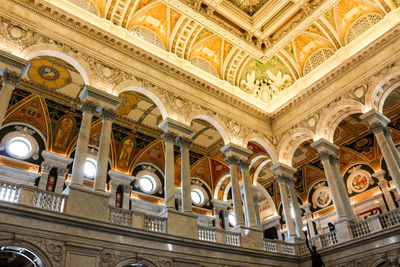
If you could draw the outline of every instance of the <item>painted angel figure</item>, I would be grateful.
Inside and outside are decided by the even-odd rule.
[[[290,82],[292,79],[290,75],[286,74],[283,75],[281,71],[279,70],[277,74],[275,76],[271,71],[267,70],[267,74],[270,80],[270,84],[271,90],[273,94],[276,94],[283,89],[286,81]]]
[[[257,86],[258,88],[257,83],[255,75],[255,71],[252,71],[251,74],[247,73],[247,80],[242,80],[241,83],[241,87],[245,89],[248,93],[253,94],[257,93],[256,92]]]

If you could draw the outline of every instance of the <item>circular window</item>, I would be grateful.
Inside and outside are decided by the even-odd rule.
[[[25,138],[23,137],[13,137],[9,142],[8,146],[8,150],[12,156],[22,159],[25,159],[29,157],[31,153],[32,149],[31,142]]]
[[[235,212],[232,212],[228,214],[228,220],[231,227],[236,226],[236,217],[234,213]]]
[[[148,175],[143,175],[139,180],[139,185],[142,191],[146,193],[150,193],[154,191],[156,186],[156,184],[154,178]]]
[[[201,205],[204,201],[204,196],[202,192],[198,189],[193,189],[191,192],[191,197],[193,204],[197,205]]]
[[[84,175],[86,178],[93,179],[95,178],[97,169],[97,163],[94,159],[90,158],[86,158],[86,159],[84,167]]]

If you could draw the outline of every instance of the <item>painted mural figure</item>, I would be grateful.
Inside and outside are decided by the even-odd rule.
[[[71,119],[69,118],[63,118],[61,121],[59,130],[58,130],[54,145],[55,147],[64,148],[65,148],[66,145],[72,129],[73,123]]]
[[[132,139],[128,139],[123,142],[121,150],[119,157],[119,161],[120,165],[124,167],[128,167],[129,163],[130,156],[134,146],[134,143]]]

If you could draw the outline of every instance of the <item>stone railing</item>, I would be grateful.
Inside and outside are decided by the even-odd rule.
[[[382,229],[386,229],[400,224],[400,209],[397,209],[380,215],[378,215],[379,221]]]
[[[4,201],[14,203],[18,203],[19,198],[20,194],[20,186],[15,184],[10,183],[6,183],[0,182],[0,201]]]
[[[63,212],[66,200],[66,195],[49,192],[40,190],[36,190],[33,199],[32,206],[38,208],[54,211],[62,213]]]
[[[279,240],[265,239],[264,240],[264,250],[269,252],[280,253],[290,255],[304,255],[308,253],[309,253],[308,249],[305,242],[301,241],[296,243],[290,243]]]
[[[366,220],[351,224],[350,227],[351,233],[353,238],[355,238],[370,234],[371,232],[370,225],[369,227],[369,222]]]
[[[338,244],[339,242],[336,231],[333,231],[326,233],[319,236],[322,248],[323,248]]]
[[[144,217],[144,229],[149,231],[156,232],[165,233],[166,231],[166,218],[156,216],[146,215]]]
[[[216,242],[216,231],[214,228],[210,228],[201,226],[198,226],[198,230],[199,240],[211,242]]]
[[[278,243],[282,242],[279,240],[264,239],[264,250],[270,252],[280,252],[282,251],[278,251]]]
[[[109,220],[110,222],[115,224],[127,226],[131,226],[132,224],[132,211],[113,207],[110,207],[109,216]]]
[[[238,233],[228,232],[224,232],[224,244],[232,246],[241,246],[241,235]]]

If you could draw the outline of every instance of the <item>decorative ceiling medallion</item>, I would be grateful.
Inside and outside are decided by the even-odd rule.
[[[72,81],[69,71],[65,68],[46,59],[39,59],[32,60],[32,63],[28,73],[29,76],[32,81],[33,82],[44,87],[48,89],[56,89],[61,88],[71,83]]]
[[[320,208],[324,208],[330,205],[331,201],[332,201],[330,193],[328,186],[326,186],[326,182],[322,182],[314,186],[315,190],[316,189],[312,196],[312,200],[313,206],[314,209],[318,207]]]
[[[230,0],[230,2],[231,2],[236,6],[247,13],[247,14],[252,15],[268,1],[269,0]]]
[[[371,175],[368,171],[361,169],[361,165],[358,165],[349,170],[350,174],[351,173],[347,180],[347,183],[348,193],[351,194],[354,192],[356,193],[360,193],[366,190],[369,186],[369,184],[374,184],[374,180],[373,180]]]

